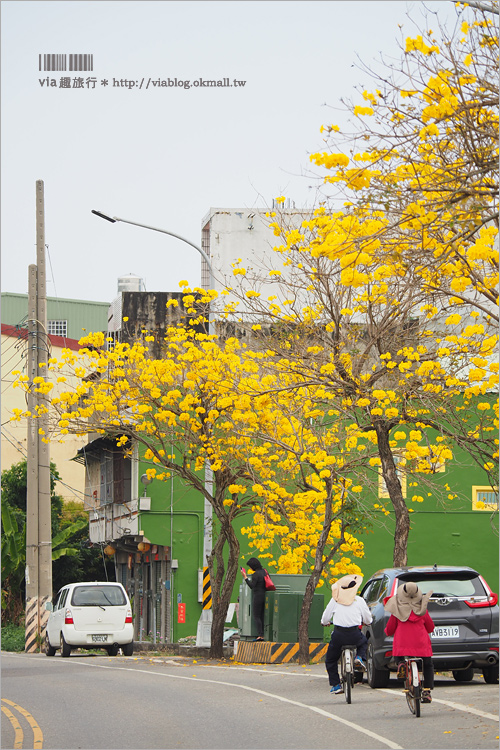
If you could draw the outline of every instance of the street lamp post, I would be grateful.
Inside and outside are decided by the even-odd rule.
[[[160,232],[176,238],[188,244],[198,251],[207,263],[209,270],[210,278],[209,280],[210,288],[214,289],[214,282],[215,284],[213,269],[210,259],[202,248],[189,240],[179,235],[168,230],[163,229],[124,219],[117,217],[112,217],[97,210],[93,210],[90,212],[112,223],[120,222],[129,224],[154,231]]]
[[[202,248],[189,240],[171,231],[116,217],[112,217],[100,211],[90,210],[93,214],[112,223],[122,222],[168,235],[185,242],[199,252],[206,262],[209,270],[209,285],[212,290],[215,282],[213,268],[208,256]],[[206,496],[204,502],[204,530],[203,563],[206,567],[207,559],[212,550],[212,507]],[[198,625],[197,646],[210,646],[210,627],[212,611],[203,609]],[[212,495],[213,489],[213,473],[207,461],[205,468],[205,487],[207,494]],[[209,313],[208,317],[209,329],[209,334],[213,332]]]

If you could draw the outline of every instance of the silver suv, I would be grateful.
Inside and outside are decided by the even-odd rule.
[[[451,671],[457,681],[471,681],[476,668],[481,669],[486,683],[498,683],[499,669],[499,617],[498,596],[492,592],[486,582],[478,572],[472,568],[435,565],[379,569],[367,582],[360,593],[367,603],[373,616],[373,622],[368,626],[363,626],[363,631],[368,639],[367,664],[367,682],[373,688],[388,686],[391,671],[396,671],[397,666],[392,654],[392,639],[383,632],[390,616],[384,609],[384,600],[395,594],[397,587],[407,581],[415,581],[423,592],[434,591],[427,608],[436,628],[431,634],[434,667],[441,671]]]

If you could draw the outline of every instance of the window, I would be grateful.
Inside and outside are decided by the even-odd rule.
[[[407,580],[414,578],[423,594],[427,593],[432,590],[434,598],[446,596],[466,597],[475,596],[485,596],[485,592],[479,578],[475,576],[471,578],[470,575],[463,576],[457,575],[452,575],[444,576],[434,575],[419,579],[417,575],[410,577],[400,578],[399,583],[402,584]]]
[[[132,463],[130,459],[124,456],[123,452],[106,450],[101,456],[100,467],[100,504],[121,503],[129,501],[131,496],[131,471]]]
[[[68,589],[66,588],[67,589],[62,589],[57,595],[55,601],[53,605],[53,609],[54,611],[62,608],[65,604],[68,593]]]
[[[381,600],[386,596],[388,596],[389,591],[388,590],[389,584],[389,580],[387,576],[384,576],[381,586],[378,592],[378,599]]]
[[[71,603],[75,606],[96,606],[100,607],[107,606],[121,606],[127,603],[121,587],[115,586],[104,586],[100,587],[93,585],[91,586],[79,586],[74,589]]]
[[[396,465],[397,476],[401,485],[403,497],[407,498],[407,486],[406,473],[403,468],[399,466],[399,465],[402,460],[402,456],[394,455],[394,461]],[[383,475],[381,467],[379,467],[378,488],[378,498],[390,498]]]
[[[61,336],[62,337],[67,337],[67,320],[48,320],[47,325],[47,331],[49,335]]]
[[[103,453],[101,457],[101,467],[100,490],[100,505],[108,504],[113,502],[113,456],[109,453]]]
[[[438,459],[431,460],[428,456],[427,461],[430,470],[434,473],[444,473],[446,468],[444,459],[441,461]]]
[[[367,604],[371,604],[375,603],[378,599],[378,593],[382,584],[382,579],[378,579],[374,581],[369,590],[364,597],[367,603]]]
[[[487,486],[472,486],[472,510],[479,510],[494,511],[498,510],[498,492],[494,490],[494,488]]]

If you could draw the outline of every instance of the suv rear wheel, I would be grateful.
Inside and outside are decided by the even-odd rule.
[[[125,645],[124,643],[121,647],[124,656],[132,656],[133,654],[134,643],[133,641]]]
[[[381,688],[386,687],[389,683],[390,673],[387,668],[377,669],[374,662],[374,653],[373,644],[369,643],[367,651],[366,663],[367,683],[372,688]]]
[[[484,679],[487,684],[498,684],[499,680],[499,664],[496,665],[486,666],[482,668],[482,671]]]

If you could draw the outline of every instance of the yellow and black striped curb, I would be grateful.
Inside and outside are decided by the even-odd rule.
[[[211,609],[212,605],[211,586],[210,581],[209,568],[204,566],[203,571],[203,587],[202,610]]]
[[[280,643],[261,641],[256,642],[239,640],[237,643],[237,648],[235,652],[235,661],[242,663],[268,663],[273,664],[291,662],[298,660],[299,648],[299,643]],[[328,646],[328,644],[322,643],[309,643],[309,657],[311,662],[316,663],[324,660]]]

